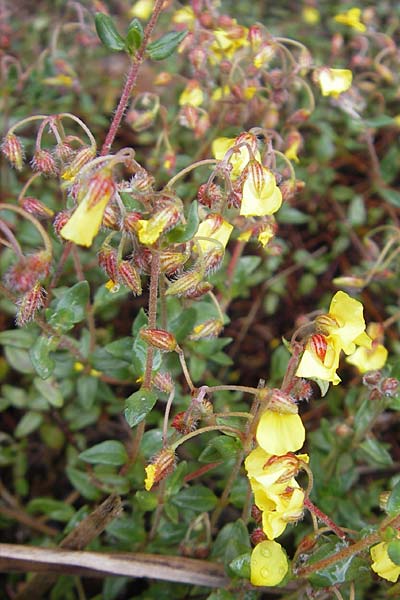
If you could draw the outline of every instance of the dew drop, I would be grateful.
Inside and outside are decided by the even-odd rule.
[[[268,579],[270,576],[270,570],[269,568],[264,566],[261,570],[260,573],[263,578]]]
[[[260,552],[263,557],[269,559],[271,555],[271,552],[269,548],[267,548],[263,547]]]

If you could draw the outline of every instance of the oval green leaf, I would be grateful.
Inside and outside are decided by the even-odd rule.
[[[128,458],[127,453],[123,444],[116,440],[107,440],[92,447],[80,453],[79,458],[88,463],[118,466],[124,465]]]
[[[126,399],[124,415],[130,427],[133,427],[140,423],[153,408],[157,400],[157,395],[148,390],[140,390],[135,392]]]
[[[151,59],[156,60],[162,60],[172,55],[186,36],[189,31],[185,30],[183,31],[175,32],[169,32],[163,36],[159,39],[151,43],[147,47],[147,53]]]
[[[120,51],[125,49],[125,41],[122,37],[118,32],[110,16],[100,12],[95,14],[95,24],[97,33],[99,38],[104,46],[108,49],[114,51]]]

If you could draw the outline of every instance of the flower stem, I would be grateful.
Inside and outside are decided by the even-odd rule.
[[[165,187],[167,189],[172,187],[176,182],[178,180],[194,169],[206,165],[211,164],[216,165],[219,161],[215,159],[205,159],[194,163],[188,166],[179,172],[169,181]]]
[[[37,230],[41,236],[46,250],[51,257],[52,254],[52,246],[51,241],[47,233],[37,219],[23,209],[21,207],[5,203],[0,203],[0,210],[9,210],[17,213],[31,222],[32,224]]]
[[[101,151],[101,155],[107,154],[110,150],[123,117],[126,108],[128,104],[131,93],[136,83],[140,67],[145,57],[145,51],[163,6],[165,0],[155,0],[155,3],[152,15],[146,27],[141,45],[137,52],[133,57],[132,62],[122,94]]]

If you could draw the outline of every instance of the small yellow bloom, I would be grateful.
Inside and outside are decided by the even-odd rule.
[[[303,489],[298,486],[297,482],[293,480],[293,485],[285,486],[285,489],[278,489],[282,486],[276,486],[277,494],[273,493],[274,489],[272,488],[269,495],[271,500],[276,504],[273,510],[264,510],[262,516],[262,528],[268,539],[272,540],[281,535],[285,530],[288,523],[297,521],[302,518],[304,509],[304,500],[305,494]]]
[[[316,353],[310,341],[307,344],[296,372],[296,376],[312,379],[319,379],[325,381],[331,382],[336,386],[341,380],[336,372],[339,365],[339,360],[341,348],[340,345],[336,339],[327,337],[326,355],[323,358]]]
[[[191,80],[181,94],[179,98],[179,106],[188,105],[196,107],[200,106],[203,102],[204,98],[204,94],[200,86],[196,80]]]
[[[157,470],[155,465],[154,464],[150,464],[146,466],[145,470],[146,474],[145,483],[145,487],[146,491],[150,491],[153,486],[155,482],[155,478],[156,472]]]
[[[309,6],[304,6],[302,9],[302,20],[309,25],[316,25],[320,20],[320,16],[319,12],[316,8]]]
[[[119,291],[120,287],[120,285],[119,283],[114,281],[111,279],[109,279],[105,284],[105,288],[111,293],[115,293]]]
[[[258,240],[264,248],[270,241],[275,235],[275,231],[273,226],[271,225],[267,225],[259,232],[258,236]]]
[[[275,51],[274,47],[270,43],[264,44],[254,57],[253,59],[253,63],[256,68],[259,69],[268,65],[268,64],[272,59],[274,57]]]
[[[259,446],[266,452],[275,455],[283,455],[289,452],[295,452],[303,446],[305,438],[305,430],[299,414],[283,414],[266,410],[261,417],[257,428],[256,437]]]
[[[365,24],[361,22],[360,18],[361,16],[361,9],[356,7],[355,7],[348,10],[347,12],[336,15],[333,19],[337,22],[348,26],[359,32],[365,32],[366,28]]]
[[[251,100],[255,95],[257,91],[257,88],[254,86],[248,86],[244,88],[244,96],[245,100]]]
[[[78,372],[82,372],[83,371],[85,367],[84,366],[81,362],[75,362],[74,365],[74,370]]]
[[[154,0],[138,0],[133,6],[130,11],[130,17],[136,17],[140,19],[147,20],[151,15],[153,11],[154,4]]]
[[[282,203],[282,195],[280,190],[277,186],[274,174],[260,163],[256,161],[251,161],[243,187],[243,194],[240,211],[240,215],[245,216],[262,216],[271,215],[279,209]]]
[[[388,554],[388,542],[381,542],[370,548],[370,552],[373,563],[371,566],[372,570],[385,579],[392,582],[396,582],[400,574],[400,566],[393,563]]]
[[[247,37],[248,32],[247,28],[239,26],[235,21],[232,28],[227,30],[223,29],[218,29],[214,30],[214,40],[209,48],[209,59],[212,64],[217,64],[225,59],[232,59],[236,52],[242,48],[248,46],[249,44]]]
[[[354,353],[347,357],[347,362],[357,367],[361,374],[369,371],[382,369],[385,364],[387,359],[388,353],[387,349],[380,343],[382,336],[382,326],[377,323],[370,323],[367,328],[367,333],[373,341],[370,349],[363,347],[358,347]]]
[[[62,74],[52,77],[44,78],[41,82],[47,85],[54,86],[72,87],[74,82],[74,79],[70,76]]]
[[[261,157],[257,145],[257,138],[251,134],[245,133],[235,138],[229,138],[223,137],[215,139],[212,144],[212,150],[214,157],[218,160],[223,160],[226,154],[237,145],[237,151],[232,152],[228,159],[232,167],[230,174],[232,181],[236,180],[247,166],[250,160],[254,158],[255,160],[260,161]],[[252,155],[249,153],[251,149]]]
[[[87,186],[84,191],[84,195],[78,206],[70,218],[60,231],[62,237],[77,244],[89,247],[92,243],[100,228],[103,218],[104,212],[114,192],[114,186],[110,174],[104,173],[100,172],[94,175]]]
[[[196,246],[200,247],[201,251],[204,253],[215,250],[216,247],[221,247],[225,248],[227,244],[233,229],[232,225],[223,219],[221,215],[216,213],[213,213],[208,215],[204,221],[200,224],[196,233],[195,238],[210,238],[208,239],[196,239]]]
[[[251,583],[255,586],[276,586],[283,580],[288,570],[288,561],[285,553],[280,544],[274,541],[263,541],[255,546],[251,556],[250,569],[251,567]]]
[[[363,315],[363,305],[357,300],[351,297],[346,293],[342,291],[338,291],[332,299],[328,314],[317,317],[316,321],[318,329],[325,335],[331,335],[338,339],[343,350],[347,354],[352,354],[355,350],[356,344],[370,348],[371,346],[371,340],[365,332],[365,323]]]
[[[179,24],[183,24],[190,29],[194,27],[193,26],[195,21],[195,15],[193,9],[190,7],[184,7],[177,10],[174,14],[172,19],[174,23]]]
[[[217,87],[213,92],[211,96],[211,99],[216,101],[221,100],[221,99],[230,95],[230,88],[227,84],[222,87]]]
[[[330,96],[337,97],[342,93],[346,91],[351,87],[353,75],[351,70],[346,69],[322,68],[318,74],[318,78],[322,93],[323,96]]]
[[[256,481],[266,489],[280,482],[286,482],[296,474],[299,469],[299,464],[302,462],[308,463],[309,459],[307,454],[296,455],[293,459],[293,455],[279,457],[266,452],[260,447],[256,447],[247,457],[245,461],[245,467],[248,474],[248,477]]]

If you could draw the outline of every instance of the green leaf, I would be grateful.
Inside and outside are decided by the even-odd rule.
[[[196,512],[204,512],[212,510],[217,505],[217,498],[213,492],[207,487],[200,485],[195,485],[190,487],[183,489],[175,496],[171,500],[172,503],[183,509],[189,509]]]
[[[154,511],[158,504],[158,498],[155,493],[148,491],[140,490],[135,493],[135,498],[141,511],[145,512],[148,511]]]
[[[399,539],[395,539],[388,543],[388,554],[391,561],[397,565],[400,566],[400,541]]]
[[[226,459],[234,458],[241,447],[239,440],[229,436],[222,435],[211,440],[207,445],[198,458],[199,462],[205,463],[214,462],[223,459],[228,460]]]
[[[393,465],[393,460],[390,454],[383,444],[377,440],[373,438],[367,438],[361,443],[359,447],[366,455],[371,465],[388,466]]]
[[[33,383],[35,387],[44,399],[52,406],[56,408],[62,407],[64,403],[63,397],[56,383],[52,381],[35,378]]]
[[[131,358],[133,346],[134,339],[131,337],[125,337],[107,344],[104,348],[108,353],[115,357],[125,361],[129,363],[131,362]]]
[[[364,120],[363,123],[366,127],[372,128],[376,128],[393,125],[395,122],[393,118],[387,115],[382,114],[376,117],[369,119]]]
[[[86,310],[89,299],[90,289],[87,281],[81,281],[74,285],[63,293],[56,306],[56,312],[66,310],[71,313],[71,319],[72,323],[78,323],[85,319],[86,315]]]
[[[250,550],[250,543],[247,528],[242,519],[238,519],[236,522],[225,525],[220,531],[215,541],[212,552],[212,558],[222,558],[226,569],[229,575],[234,576],[235,572],[229,567],[233,560],[249,552]]]
[[[339,561],[335,562],[326,568],[310,575],[309,579],[312,584],[318,587],[325,587],[350,581],[361,578],[366,576],[369,570],[364,561],[358,556],[351,555]],[[323,559],[334,555],[347,546],[337,541],[329,541],[321,545],[313,554],[309,559],[308,563],[311,565],[316,562]]]
[[[251,555],[250,551],[245,553],[238,556],[229,563],[229,567],[232,572],[237,576],[246,579],[250,579],[250,563]]]
[[[127,453],[123,444],[116,440],[107,440],[85,450],[79,454],[79,458],[86,462],[93,464],[99,464],[117,466],[124,465],[128,458]]]
[[[398,481],[393,488],[388,499],[386,507],[387,514],[391,516],[394,516],[400,513],[400,481]]]
[[[147,45],[147,50],[146,50],[150,58],[154,60],[162,60],[168,57],[173,54],[188,33],[188,30],[178,31],[169,32],[157,40]]]
[[[50,352],[53,348],[54,341],[44,336],[40,336],[31,349],[29,353],[32,364],[37,374],[43,379],[47,378],[53,373],[55,366],[55,360],[50,356]]]
[[[88,474],[72,467],[67,467],[66,472],[68,478],[75,489],[85,498],[89,500],[98,500],[102,494],[100,490],[91,483]]]
[[[140,47],[144,36],[144,30],[142,25],[140,21],[135,17],[131,22],[128,28],[128,32],[126,38],[126,46],[130,54],[133,54],[136,49],[137,51]]]
[[[384,200],[398,208],[400,208],[400,192],[396,190],[389,188],[382,188],[378,190],[379,195],[380,195]]]
[[[309,215],[305,214],[299,210],[285,203],[281,208],[278,215],[278,222],[286,224],[299,224],[297,225],[303,224],[309,222],[311,217]]]
[[[17,438],[22,438],[27,436],[38,428],[42,422],[42,416],[40,413],[29,411],[25,413],[17,425],[14,433]]]
[[[6,346],[10,346],[27,350],[31,347],[37,336],[32,332],[25,329],[14,329],[0,332],[0,344]]]
[[[85,410],[89,410],[93,406],[96,401],[97,396],[98,392],[99,382],[98,378],[88,375],[81,375],[77,382],[77,392],[80,404]]]
[[[187,217],[187,223],[183,226],[178,226],[173,229],[169,234],[167,238],[170,243],[182,243],[191,240],[194,236],[197,231],[199,224],[198,203],[195,199],[190,205]]]
[[[34,371],[30,357],[30,353],[23,349],[10,346],[5,346],[4,351],[6,360],[11,367],[19,373],[30,374]]]
[[[30,501],[27,507],[28,513],[39,513],[47,515],[51,519],[59,521],[66,522],[71,519],[75,512],[74,508],[72,506],[61,501],[55,500],[51,498],[42,497],[40,498],[36,498]]]
[[[140,423],[153,408],[157,400],[157,395],[149,390],[138,390],[126,399],[124,415],[130,427],[133,427]]]
[[[120,51],[125,49],[125,41],[123,38],[118,32],[110,16],[100,12],[95,14],[95,23],[97,34],[103,45],[108,49],[114,51]]]

